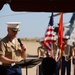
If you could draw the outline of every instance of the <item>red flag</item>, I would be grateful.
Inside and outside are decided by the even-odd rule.
[[[61,50],[62,50],[63,40],[63,33],[64,29],[63,24],[63,13],[61,13],[59,24],[58,31],[58,43]]]
[[[51,44],[53,40],[53,34],[54,30],[53,25],[53,13],[52,13],[48,26],[48,27],[45,34],[44,45],[48,50],[51,50]]]

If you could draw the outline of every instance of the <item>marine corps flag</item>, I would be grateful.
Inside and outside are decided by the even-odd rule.
[[[61,13],[60,18],[58,30],[58,43],[61,50],[62,50],[63,38],[64,27],[63,26],[63,13]]]
[[[53,25],[53,13],[52,13],[48,26],[45,34],[44,45],[48,50],[51,50],[51,46],[53,39],[53,34],[54,30]]]

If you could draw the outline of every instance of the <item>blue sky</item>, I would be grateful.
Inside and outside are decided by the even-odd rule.
[[[22,38],[31,38],[40,37],[44,37],[45,32],[49,22],[49,17],[51,14],[51,12],[25,12],[27,11],[20,12],[16,12],[11,10],[9,5],[7,4],[5,4],[1,10],[0,13],[0,38],[2,38],[7,35],[7,27],[6,22],[21,22],[20,29],[20,30],[17,37]],[[69,13],[64,14],[64,23],[68,23],[69,22],[72,15],[73,14],[69,12]],[[56,16],[58,17],[54,17],[54,24],[57,24],[59,22],[60,16]]]

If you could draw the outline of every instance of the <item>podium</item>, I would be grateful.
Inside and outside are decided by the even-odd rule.
[[[41,59],[24,59],[26,60],[21,60],[20,62],[15,64],[12,68],[17,68],[18,67],[22,68],[26,68],[26,75],[28,75],[28,68],[31,68],[35,66],[41,62],[43,60]]]

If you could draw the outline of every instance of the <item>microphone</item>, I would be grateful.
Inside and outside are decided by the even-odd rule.
[[[20,39],[18,37],[18,41],[20,44],[21,47],[23,45]]]
[[[26,50],[26,49],[23,45],[20,39],[18,37],[18,42],[19,42],[21,47],[22,47],[25,52]]]

